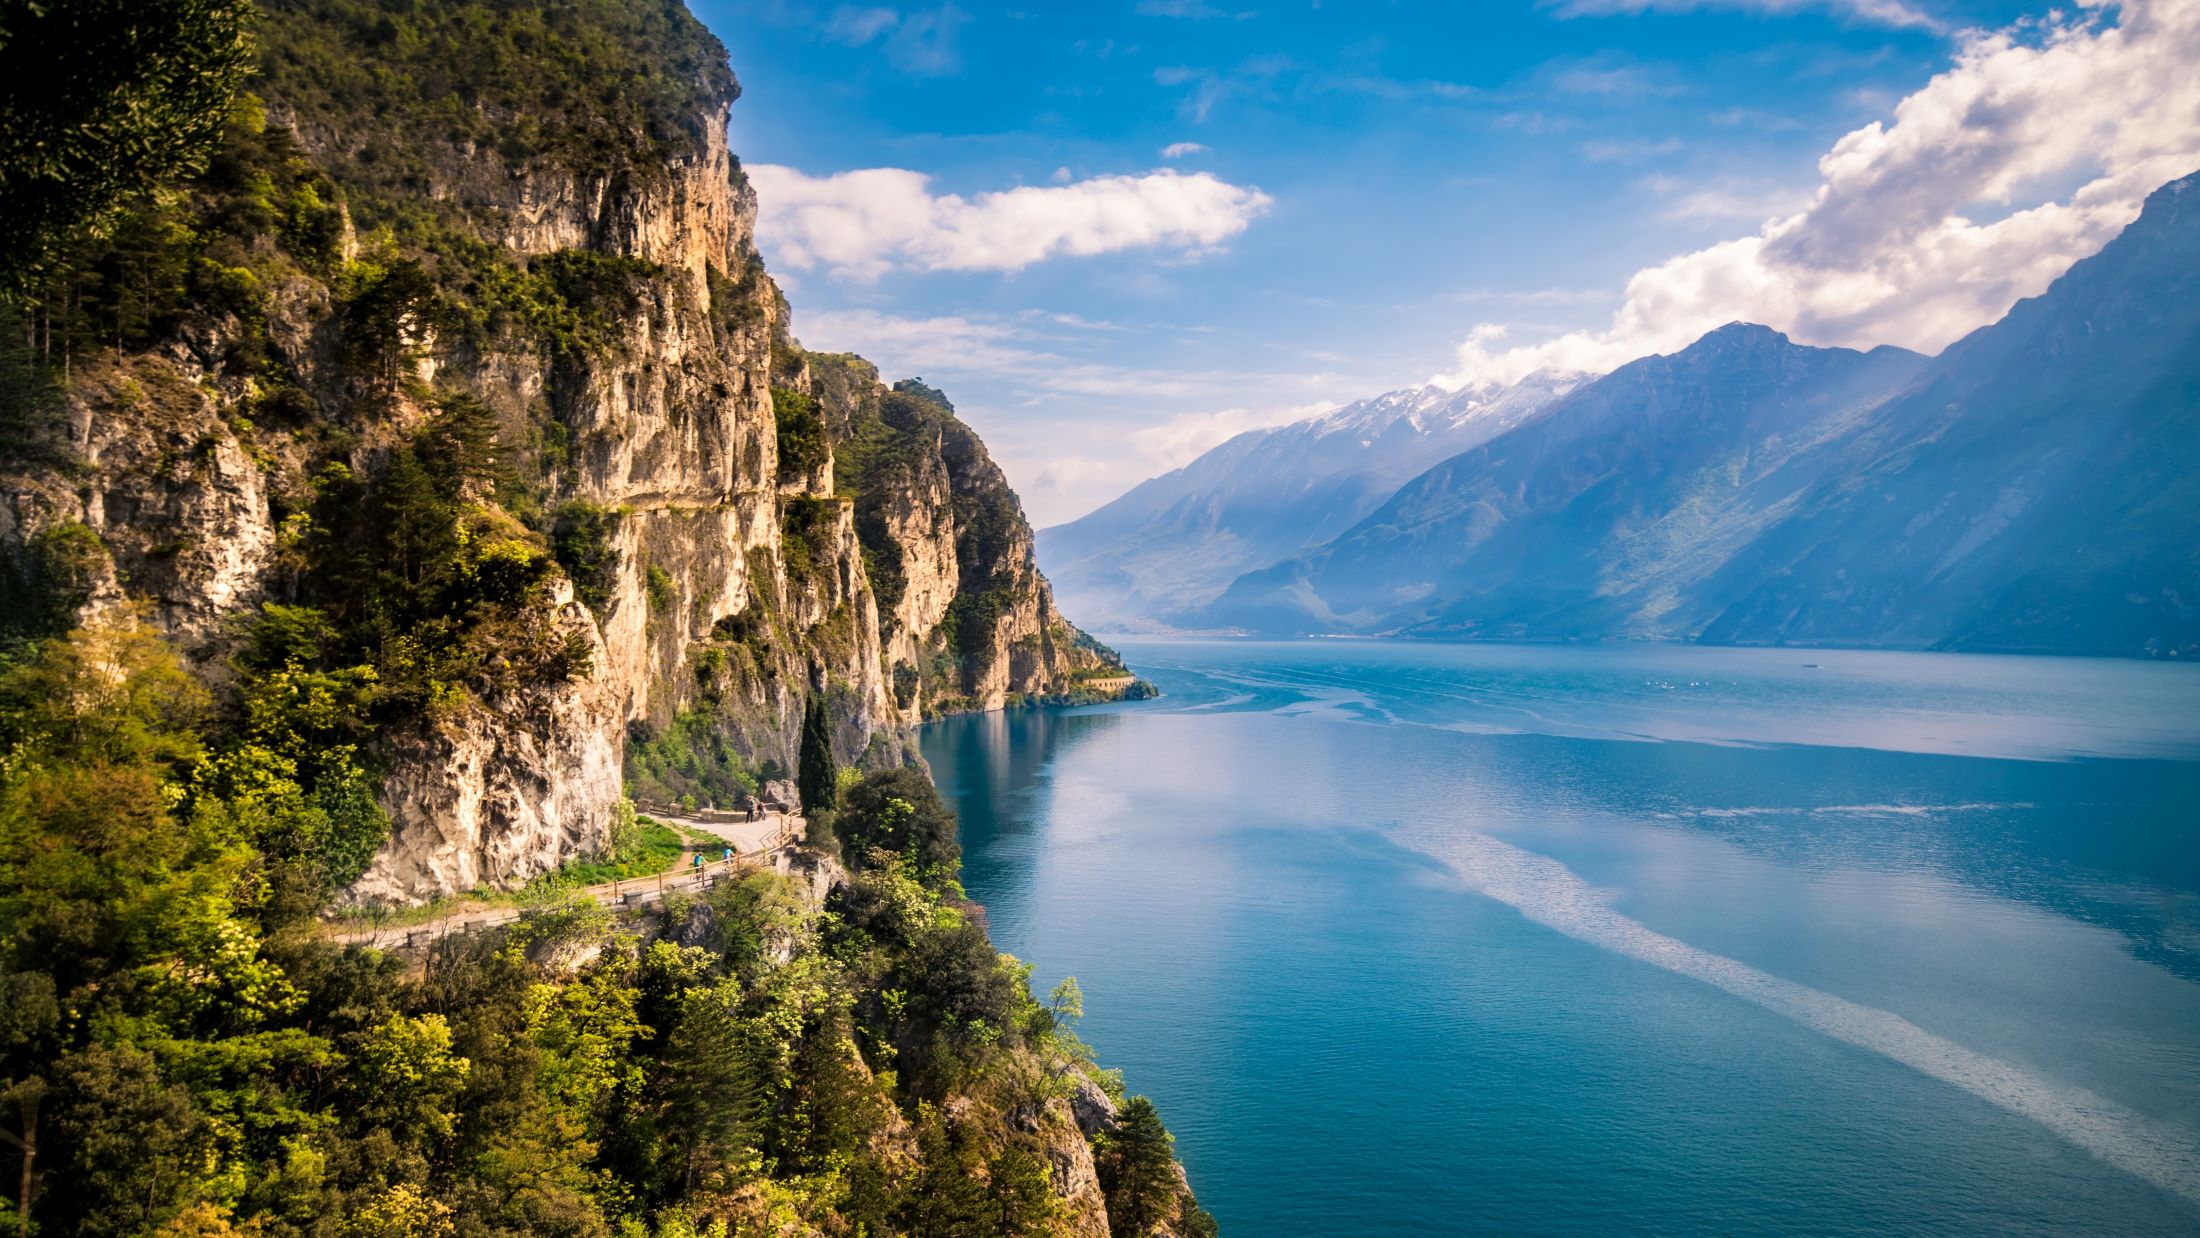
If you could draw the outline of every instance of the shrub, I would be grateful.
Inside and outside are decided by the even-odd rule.
[[[877,851],[905,860],[928,881],[937,885],[953,881],[961,853],[956,837],[956,818],[923,770],[906,766],[867,775],[843,796],[835,822],[847,861],[854,869],[870,865],[870,853]]]
[[[787,483],[806,478],[831,459],[831,445],[827,430],[812,398],[800,392],[774,387],[772,393],[778,450],[778,480]]]

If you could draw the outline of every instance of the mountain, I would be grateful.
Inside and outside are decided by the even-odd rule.
[[[1347,533],[1317,550],[1236,581],[1208,613],[1218,622],[1261,629],[1446,631],[1486,636],[1569,636],[1655,632],[1675,603],[1670,579],[1717,564],[1820,478],[1821,447],[1924,362],[1896,348],[1865,353],[1800,346],[1768,328],[1735,324],[1712,333],[1679,354],[1641,359],[1579,389],[1532,422],[1423,472]]]
[[[1582,375],[1540,372],[1511,387],[1485,384],[1454,392],[1432,386],[1395,391],[1294,424],[1240,434],[1179,469],[1149,480],[1078,521],[1040,531],[1040,560],[1068,607],[1091,623],[1132,627],[1169,625],[1221,593],[1236,576],[1329,540],[1375,509],[1402,483],[1434,463],[1519,425],[1581,382]]]
[[[1651,637],[1725,643],[1814,643],[2158,655],[2200,652],[2200,328],[2200,187],[2189,177],[2157,191],[2128,231],[2034,298],[1930,360],[1887,347],[1868,353],[1800,346],[1765,328],[1731,324],[1675,355],[1639,360],[1577,391],[1531,422],[1423,473],[1361,522],[1321,547],[1240,578],[1198,617],[1209,623],[1270,632],[1375,632],[1532,639]]]
[[[597,0],[540,12],[477,4],[400,21],[369,4],[284,0],[262,14],[263,66],[205,175],[69,262],[78,322],[60,324],[62,389],[6,440],[0,483],[0,628],[142,611],[205,674],[225,678],[269,606],[304,609],[317,629],[308,666],[356,667],[380,685],[356,737],[374,769],[390,836],[351,890],[355,899],[408,901],[524,882],[604,845],[625,795],[735,801],[793,769],[808,701],[825,703],[843,761],[890,768],[905,757],[905,727],[933,714],[1071,694],[1120,663],[1064,621],[1036,564],[1020,501],[941,393],[914,383],[889,388],[866,362],[806,352],[755,246],[756,199],[725,138],[736,87],[718,43],[676,3]],[[35,584],[65,575],[50,607]]]
[[[1735,598],[1701,633],[1707,642],[1837,642],[1988,650],[2191,656],[2200,652],[2200,173],[2155,191],[2137,220],[2097,255],[2077,264],[2044,293],[1949,348],[1913,388],[1886,405],[1851,453],[1841,476],[1707,583],[1707,596]]]
[[[1168,1234],[1212,1238],[1160,1119],[1069,1030],[1083,1006],[1072,981],[1043,1004],[960,887],[956,820],[916,755],[908,725],[939,713],[1106,692],[1123,667],[1055,609],[1019,500],[943,392],[802,346],[754,244],[755,200],[725,137],[736,86],[722,45],[676,0],[202,0],[186,5],[12,6],[1,43],[17,94],[50,86],[44,142],[112,161],[175,148],[182,173],[35,243],[39,264],[0,280],[0,1017],[8,1138],[22,1165],[4,1212],[21,1233],[331,1235]],[[789,797],[799,782],[804,826],[735,861],[718,832],[638,817],[628,795],[703,805]],[[259,61],[243,95],[192,44]],[[28,170],[0,158],[0,185],[78,175],[65,156]]]

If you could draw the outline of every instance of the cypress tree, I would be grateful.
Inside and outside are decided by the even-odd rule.
[[[805,813],[812,814],[834,808],[837,798],[838,766],[834,753],[831,722],[821,695],[813,694],[807,702],[800,746],[797,779],[797,787]]]

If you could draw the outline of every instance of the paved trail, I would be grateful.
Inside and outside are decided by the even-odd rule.
[[[651,818],[724,839],[736,852],[731,859],[713,859],[711,850],[698,851],[707,861],[699,867],[681,866],[653,876],[626,879],[583,888],[579,893],[599,905],[609,907],[637,907],[660,901],[669,894],[706,889],[722,881],[764,867],[784,869],[795,845],[805,836],[806,822],[799,816],[773,814],[755,822],[710,821],[661,812],[650,812]],[[507,905],[456,909],[430,921],[403,926],[370,927],[332,932],[332,940],[387,949],[423,945],[454,933],[511,923],[522,917],[529,908]]]

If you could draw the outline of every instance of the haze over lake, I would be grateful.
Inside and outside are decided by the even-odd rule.
[[[1074,973],[1088,996],[1087,1038],[1165,1108],[1198,1193],[1231,1232],[1265,1234],[1672,1231],[2181,1232],[2200,1223],[2200,667],[2122,661],[1641,645],[1552,647],[1385,642],[1122,640],[1128,660],[1167,694],[1153,703],[948,719],[925,729],[923,751],[961,814],[967,890],[987,908],[996,943],[1035,966],[1035,988]]]

